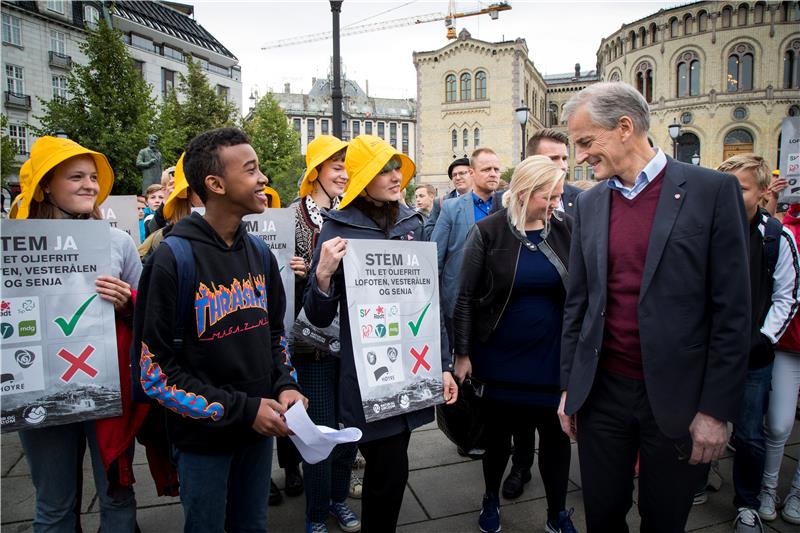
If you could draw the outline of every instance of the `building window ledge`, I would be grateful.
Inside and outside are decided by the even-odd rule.
[[[5,106],[11,108],[22,109],[27,111],[31,110],[31,96],[29,95],[13,93],[5,90]]]
[[[67,55],[60,54],[53,51],[49,51],[49,64],[51,67],[64,69],[67,70],[71,68],[72,62],[71,56]]]
[[[2,42],[3,46],[7,46],[15,48],[20,50],[24,50],[25,49],[23,45],[19,45],[11,42],[5,41]]]

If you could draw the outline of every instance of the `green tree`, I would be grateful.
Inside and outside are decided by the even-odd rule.
[[[17,154],[17,146],[10,138],[7,131],[8,122],[7,118],[4,114],[0,114],[0,131],[3,133],[0,137],[0,185],[5,186],[7,176],[13,173],[16,167],[15,159]]]
[[[161,137],[159,144],[165,162],[175,162],[193,137],[205,131],[220,127],[233,126],[237,125],[238,109],[234,104],[226,102],[211,86],[199,62],[194,60],[191,56],[187,56],[187,75],[179,74],[179,86],[167,95],[161,109],[158,121],[158,131]]]
[[[36,117],[43,125],[35,130],[37,135],[52,134],[62,131],[71,139],[91,149],[101,152],[107,156],[116,174],[114,194],[137,194],[141,188],[141,176],[135,164],[138,151],[147,144],[147,135],[152,131],[155,112],[155,105],[150,93],[150,87],[140,75],[127,51],[120,32],[108,26],[104,20],[100,19],[97,30],[87,32],[86,41],[78,46],[89,61],[84,65],[73,65],[68,78],[68,98],[43,101],[44,115]]]
[[[289,125],[285,114],[270,92],[257,102],[251,116],[245,121],[243,128],[250,137],[253,147],[258,155],[262,171],[270,178],[270,185],[280,194],[282,205],[286,205],[294,199],[298,191],[297,182],[302,175],[304,160],[300,152],[300,143],[298,135]]]

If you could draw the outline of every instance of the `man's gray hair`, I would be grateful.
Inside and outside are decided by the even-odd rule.
[[[585,105],[593,123],[608,131],[614,129],[622,116],[627,116],[632,120],[635,132],[643,136],[649,131],[650,121],[650,113],[648,104],[642,95],[631,85],[621,82],[603,82],[591,85],[577,93],[565,104],[562,114],[562,119],[565,123],[575,111]]]

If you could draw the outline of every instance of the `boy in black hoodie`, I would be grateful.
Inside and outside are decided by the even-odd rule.
[[[206,132],[191,140],[184,159],[184,170],[191,189],[199,195],[207,208],[204,216],[195,213],[177,223],[169,234],[189,241],[195,263],[193,309],[183,314],[187,317],[182,342],[174,342],[177,316],[178,297],[177,262],[171,246],[159,246],[145,268],[138,296],[136,322],[142,338],[140,359],[141,383],[146,393],[169,410],[168,427],[177,460],[186,532],[265,531],[267,527],[267,500],[269,492],[273,436],[286,436],[290,432],[281,416],[294,401],[307,402],[298,389],[286,344],[283,326],[285,298],[276,258],[269,252],[269,264],[264,264],[263,256],[250,239],[241,222],[243,215],[264,212],[266,178],[259,169],[257,156],[244,132],[231,127]]]

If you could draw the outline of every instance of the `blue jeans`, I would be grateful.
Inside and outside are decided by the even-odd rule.
[[[220,455],[205,455],[176,451],[176,456],[181,487],[181,498],[185,518],[184,533],[238,533],[253,532],[264,533],[267,529],[267,506],[271,476],[273,439],[265,437],[243,446],[234,452]]]
[[[78,475],[82,468],[85,445],[88,440],[91,455],[93,475],[100,503],[101,533],[120,532],[134,532],[136,525],[136,502],[133,488],[121,489],[116,500],[108,495],[108,481],[100,454],[96,438],[94,421],[77,423],[20,431],[19,436],[27,459],[36,493],[36,506],[33,526],[36,533],[74,533],[78,519],[75,512],[78,495]]]
[[[734,503],[736,508],[744,508],[759,509],[759,495],[765,462],[765,441],[764,418],[767,411],[773,363],[764,367],[747,371],[741,408],[734,425],[733,443],[736,450],[734,455],[733,478],[735,492]]]

